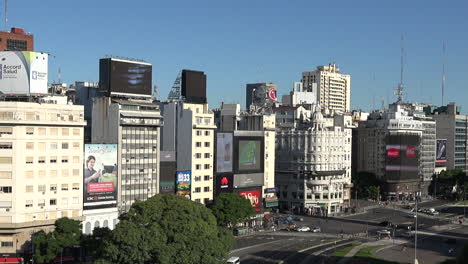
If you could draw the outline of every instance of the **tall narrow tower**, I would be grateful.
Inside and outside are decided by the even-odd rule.
[[[444,101],[445,85],[445,56],[446,46],[444,41],[443,46],[443,53],[442,74],[442,81],[441,85],[442,95],[442,106],[444,105]]]
[[[401,41],[401,61],[400,78],[400,82],[395,90],[395,94],[397,97],[397,103],[402,103],[403,101],[403,92],[404,88],[403,81],[403,75],[404,69],[403,71],[404,65],[404,43],[403,45],[404,39],[402,34]]]

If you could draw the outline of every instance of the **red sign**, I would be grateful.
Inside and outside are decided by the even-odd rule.
[[[229,181],[227,177],[225,175],[223,178],[222,176],[221,183],[223,185],[228,185],[229,183]],[[223,186],[220,187],[223,188]]]
[[[114,183],[112,182],[101,182],[99,183],[88,183],[87,189],[88,191],[88,193],[94,193],[109,192],[113,192],[114,190]]]
[[[395,148],[388,148],[387,151],[387,156],[390,158],[395,158],[399,157],[399,149]]]
[[[268,92],[268,95],[271,100],[276,101],[277,99],[276,89],[275,88],[271,88]]]
[[[407,146],[406,149],[406,157],[411,158],[412,158],[416,156],[416,146]]]
[[[254,207],[256,211],[260,211],[261,199],[261,191],[259,190],[252,190],[248,191],[243,191],[239,192],[239,195],[243,195],[242,196],[250,201],[252,206]]]

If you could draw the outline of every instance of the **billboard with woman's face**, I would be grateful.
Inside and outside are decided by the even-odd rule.
[[[110,207],[115,207],[117,202],[117,183],[118,177],[117,154],[117,144],[85,144],[84,171],[84,185],[83,183],[84,194],[83,201],[85,210],[90,207],[95,207],[99,206],[99,208]]]

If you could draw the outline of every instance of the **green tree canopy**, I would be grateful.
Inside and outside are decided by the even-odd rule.
[[[122,214],[119,222],[107,240],[104,241],[103,252],[103,258],[98,261],[106,260],[111,263],[220,263],[228,254],[234,243],[232,234],[217,225],[216,219],[208,208],[203,205],[175,195],[157,195],[145,201],[134,203],[128,213]]]
[[[255,215],[255,210],[252,206],[249,200],[236,193],[222,193],[215,199],[212,207],[212,211],[217,220],[218,224],[222,226],[229,227],[227,226],[234,227],[239,223],[246,220],[251,217]]]
[[[366,188],[366,192],[369,198],[374,200],[378,200],[379,199],[380,191],[380,187],[378,186],[369,186]]]

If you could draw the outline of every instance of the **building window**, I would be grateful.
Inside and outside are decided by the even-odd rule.
[[[56,199],[50,199],[50,205],[57,205],[57,203]]]
[[[38,202],[38,206],[43,207],[45,206],[45,199],[40,199]]]
[[[56,128],[51,128],[50,130],[50,134],[53,136],[57,136],[58,134],[58,129]]]
[[[27,207],[33,207],[33,200],[26,200],[25,207],[29,208]]]
[[[74,128],[73,131],[73,136],[80,136],[80,129]]]
[[[62,128],[62,136],[69,136],[69,129],[67,128]]]
[[[7,40],[7,50],[12,51],[26,51],[27,49],[27,42],[26,40],[8,39]],[[3,247],[3,243],[2,241],[2,245]]]
[[[204,156],[206,158],[210,158],[210,153],[205,153]]]
[[[13,247],[13,241],[2,241],[1,243],[1,247]]]
[[[40,178],[45,177],[45,170],[40,170],[39,172],[38,170],[38,175]]]
[[[46,135],[46,128],[39,128],[39,135],[44,136]]]
[[[195,180],[196,182],[201,181],[201,176],[195,176]]]
[[[50,143],[50,149],[52,150],[56,150],[58,146],[57,147],[57,143]]]
[[[196,187],[194,192],[196,193],[200,193],[201,191],[201,187]]]
[[[12,172],[10,171],[0,171],[0,179],[12,179]],[[26,176],[28,173],[29,172],[26,172]],[[33,171],[29,171],[32,173],[33,173]]]
[[[61,186],[61,190],[64,191],[68,191],[68,184],[62,184]]]
[[[50,191],[57,191],[57,185],[55,184],[51,184],[50,187]]]
[[[204,169],[210,169],[210,164],[204,164]]]
[[[68,156],[63,156],[61,160],[62,163],[68,163]]]
[[[195,158],[200,159],[201,157],[201,153],[196,153],[195,156]]]
[[[39,151],[45,151],[46,149],[46,143],[44,142],[40,142],[39,144],[38,142],[38,147]]]
[[[62,177],[68,177],[69,175],[69,170],[67,169],[62,169]]]
[[[210,135],[210,131],[205,131],[205,136],[209,136]]]
[[[80,188],[80,184],[78,183],[73,183],[73,188],[72,186],[73,190],[79,190]]]
[[[197,130],[196,133],[197,136],[201,136],[202,134],[203,133],[199,130]]]
[[[0,157],[0,164],[12,164],[12,157]]]
[[[43,193],[45,193],[46,189],[46,185],[38,185],[38,192]]]
[[[206,142],[204,143],[205,147],[210,147],[210,142]]]
[[[78,169],[73,169],[73,176],[79,176],[80,174],[80,170]]]
[[[196,142],[196,147],[201,147],[201,142]]]
[[[205,175],[204,177],[204,181],[209,181],[210,180],[210,176],[209,175]]]
[[[195,199],[195,203],[196,202],[200,203],[201,201],[201,199]]]
[[[204,192],[209,192],[210,191],[210,187],[204,187]]]
[[[0,149],[12,149],[12,143],[10,142],[1,142],[0,145]],[[29,144],[28,142],[27,144]]]
[[[80,143],[78,142],[74,142],[73,145],[73,149],[79,149],[80,147]]]
[[[13,128],[9,127],[1,127],[0,130],[0,135],[12,135],[13,133]]]
[[[200,170],[201,168],[201,164],[196,164],[195,167],[196,170]]]
[[[0,186],[0,193],[12,193],[12,187],[10,186]]]
[[[204,204],[208,204],[210,200],[208,199],[210,198],[204,198]]]
[[[49,172],[49,176],[52,177],[57,177],[57,170],[52,170]]]
[[[34,135],[34,128],[28,128],[30,127],[26,128],[26,135]]]
[[[80,163],[80,157],[78,156],[74,156],[73,159],[73,163]]]
[[[26,185],[26,193],[32,193],[34,191],[33,186],[34,185]]]
[[[33,164],[33,157],[26,157],[26,164]]]
[[[68,149],[69,148],[68,143],[62,143],[62,149]]]
[[[56,156],[52,156],[51,158],[50,156],[50,163],[57,163],[57,157]]]
[[[79,202],[79,197],[73,197],[73,204],[78,204]]]
[[[62,198],[61,205],[68,205],[68,198]]]

